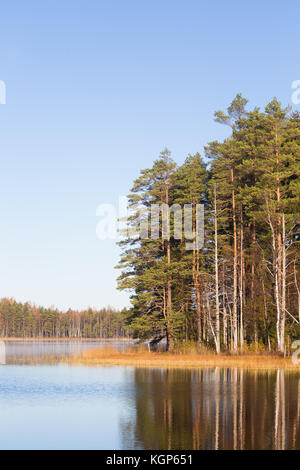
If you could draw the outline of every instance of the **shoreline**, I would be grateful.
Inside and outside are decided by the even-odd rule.
[[[185,369],[185,368],[196,369],[216,367],[225,368],[237,368],[257,370],[283,369],[287,370],[300,371],[300,365],[294,364],[291,357],[285,358],[275,355],[251,354],[229,355],[204,354],[200,355],[179,354],[150,352],[120,352],[102,349],[96,349],[85,351],[80,355],[74,355],[68,358],[67,362],[72,365],[101,366],[127,366],[143,368],[151,367]]]
[[[195,369],[220,367],[221,368],[236,368],[252,370],[271,370],[282,369],[300,372],[300,365],[294,364],[291,356],[287,357],[283,357],[275,353],[254,353],[248,352],[236,354],[230,354],[222,353],[218,355],[212,352],[203,353],[157,352],[152,352],[145,349],[131,347],[129,344],[124,351],[120,351],[112,346],[113,342],[133,343],[137,341],[129,338],[12,338],[0,338],[0,341],[11,342],[26,342],[31,343],[35,342],[66,343],[93,343],[97,346],[91,349],[85,349],[80,353],[76,353],[70,356],[61,357],[59,361],[71,365],[94,366],[118,366],[144,368]]]
[[[115,341],[124,342],[134,342],[134,340],[130,338],[74,338],[55,338],[51,337],[47,338],[37,337],[38,338],[33,338],[7,337],[0,337],[0,341],[11,342],[117,342]]]

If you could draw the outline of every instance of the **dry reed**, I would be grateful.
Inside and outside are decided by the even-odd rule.
[[[132,348],[128,348],[123,352],[111,347],[104,347],[83,351],[81,355],[75,354],[68,359],[69,363],[95,366],[100,365],[113,365],[124,366],[147,367],[182,368],[227,367],[237,367],[249,369],[276,369],[280,368],[298,370],[300,371],[300,366],[293,363],[291,358],[285,358],[272,354],[256,354],[250,353],[238,355],[229,355],[223,354],[217,355],[212,353],[202,354],[189,354],[162,352],[150,352],[144,349]]]

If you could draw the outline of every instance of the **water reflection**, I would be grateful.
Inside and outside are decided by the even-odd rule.
[[[75,354],[79,354],[85,350],[108,346],[122,350],[128,347],[129,342],[115,341],[107,341],[103,340],[99,341],[41,341],[37,340],[35,341],[16,341],[0,342],[0,364],[15,365],[27,365],[50,364],[58,364],[62,358]],[[1,361],[2,356],[5,358],[3,364]]]
[[[73,342],[0,342],[0,364],[7,364],[0,372],[0,448],[80,448],[147,449],[300,449],[300,373],[281,370],[251,372],[239,369],[211,369],[190,370],[123,367],[78,367],[59,364],[68,354],[79,353],[84,349],[108,345],[107,342]],[[109,345],[120,349],[128,347],[124,343],[116,342]],[[22,367],[21,364],[36,364],[36,367]],[[28,434],[28,423],[32,423]]]
[[[134,373],[135,377],[135,417],[132,423],[123,423],[123,448],[166,449],[300,449],[300,374],[283,370],[250,372],[238,369],[217,369],[185,370],[136,369]]]

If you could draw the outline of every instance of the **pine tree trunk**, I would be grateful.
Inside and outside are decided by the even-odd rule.
[[[281,310],[280,295],[279,274],[279,270],[278,255],[277,248],[278,248],[276,235],[270,212],[268,200],[266,200],[267,211],[268,221],[271,231],[272,239],[273,263],[274,267],[275,291],[275,298],[277,315],[276,326],[277,346],[279,352],[283,352],[281,346]]]
[[[258,347],[258,342],[257,321],[256,312],[255,291],[255,257],[256,235],[255,222],[254,220],[252,225],[251,232],[252,252],[251,271],[251,307],[253,320],[254,330],[254,340],[256,348]]]
[[[202,342],[202,323],[201,319],[202,315],[201,308],[201,301],[200,284],[198,279],[195,286],[196,290],[197,311],[197,326],[198,342]]]
[[[297,278],[296,261],[295,259],[294,262],[294,281],[298,297],[298,317],[300,323],[300,288],[298,284]]]
[[[202,338],[201,309],[201,294],[200,290],[199,273],[199,251],[196,247],[196,245],[194,241],[193,248],[193,264],[192,268],[193,272],[193,282],[196,293],[196,300],[197,322],[197,330],[198,342],[200,343],[202,342]]]
[[[243,294],[244,287],[243,280],[244,279],[243,272],[244,265],[243,244],[243,209],[241,205],[241,220],[240,241],[240,344],[241,348],[243,348],[244,342],[244,332],[243,303],[244,305]]]
[[[233,237],[234,241],[233,252],[233,343],[233,347],[234,351],[238,351],[238,328],[237,307],[237,289],[238,285],[237,278],[238,257],[237,248],[237,233],[236,214],[235,195],[234,186],[232,189],[232,208],[233,230]],[[233,169],[231,169],[231,180],[232,186],[234,183],[234,176]]]
[[[171,323],[172,309],[172,292],[171,277],[169,274],[167,284],[167,313],[166,311],[167,319],[167,337],[168,349],[172,350],[173,348],[173,336]],[[169,237],[166,242],[167,246],[167,263],[169,267],[171,264],[171,244],[170,237]],[[170,215],[169,212],[169,187],[167,182],[166,186],[165,193],[166,204],[168,208],[168,219]]]
[[[220,322],[219,299],[219,285],[218,252],[218,233],[217,210],[217,204],[216,185],[214,188],[214,228],[215,250],[215,288],[216,310],[216,351],[218,355],[220,352]]]
[[[280,338],[281,352],[285,353],[285,331],[286,309],[286,231],[285,220],[285,216],[283,213],[282,218],[282,278],[281,301],[281,319],[280,334]]]
[[[285,312],[286,292],[285,265],[286,263],[285,258],[286,254],[284,242],[285,242],[285,217],[278,215],[277,220],[277,264],[276,269],[277,275],[276,300],[279,304],[278,333],[279,337],[278,339],[279,351],[284,354],[285,346],[284,336],[285,334]],[[279,206],[281,199],[279,171],[279,144],[278,127],[276,123],[275,130],[275,144],[276,166],[276,197],[278,206]],[[281,231],[281,221],[282,223],[282,234]],[[277,207],[277,211],[280,211],[279,207]]]
[[[223,276],[222,283],[222,291],[223,301],[222,299],[223,305],[223,341],[224,349],[227,350],[228,348],[228,341],[227,334],[228,336],[227,327],[228,329],[227,316],[226,304],[225,293],[225,271],[224,260],[223,263],[223,273],[222,278]]]

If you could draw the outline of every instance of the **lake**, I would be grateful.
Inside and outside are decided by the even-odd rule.
[[[300,373],[281,370],[249,372],[241,369],[223,369],[217,368],[189,370],[123,367],[90,367],[65,365],[61,361],[62,356],[100,345],[96,342],[10,342],[0,349],[0,377],[0,449],[177,449],[300,449]],[[113,347],[122,348],[125,344],[116,342]]]

